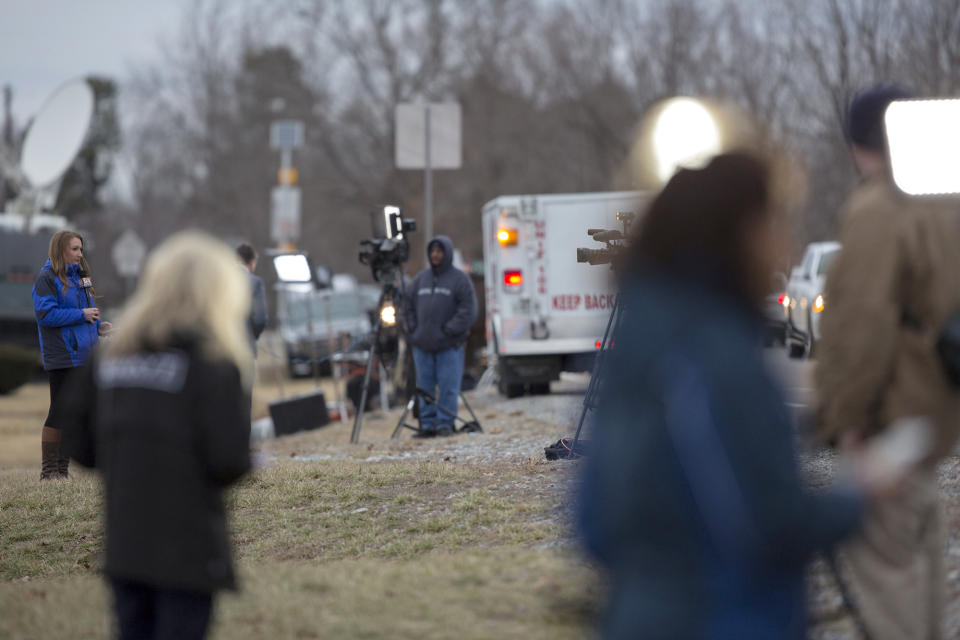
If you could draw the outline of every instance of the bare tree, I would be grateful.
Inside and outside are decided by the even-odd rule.
[[[920,92],[931,95],[956,95],[960,88],[960,0],[929,0],[917,3],[900,0],[903,25],[903,34],[897,62],[898,76],[910,79],[913,86]]]
[[[734,103],[766,125],[776,141],[807,162],[812,195],[797,233],[801,242],[834,234],[838,209],[854,178],[840,129],[846,103],[857,88],[876,81],[907,82],[923,93],[949,93],[960,88],[960,0],[811,0],[802,4],[791,0],[556,0],[545,4],[518,0],[298,0],[281,6],[265,1],[240,12],[224,1],[199,1],[160,63],[137,73],[127,91],[138,97],[138,118],[131,137],[136,156],[138,209],[156,237],[188,223],[245,234],[267,244],[268,198],[277,160],[265,147],[270,119],[293,116],[307,124],[307,145],[297,157],[304,199],[303,246],[338,270],[356,270],[355,243],[368,232],[366,213],[381,203],[398,203],[417,218],[423,206],[422,174],[393,167],[394,109],[399,102],[458,100],[463,108],[464,168],[436,175],[436,224],[472,256],[480,256],[479,210],[484,202],[502,193],[598,190],[612,187],[629,151],[634,124],[653,102],[672,95],[706,96]],[[417,238],[414,253],[417,264],[424,240]]]

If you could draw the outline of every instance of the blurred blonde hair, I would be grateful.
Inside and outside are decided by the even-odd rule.
[[[178,333],[197,335],[204,355],[211,359],[227,359],[238,367],[245,387],[249,389],[252,383],[252,359],[246,325],[246,320],[250,307],[251,289],[248,276],[238,263],[236,254],[223,243],[204,233],[195,230],[176,233],[153,250],[149,256],[136,291],[117,321],[117,328],[105,346],[105,352],[111,356],[129,355],[145,349],[166,346]]]

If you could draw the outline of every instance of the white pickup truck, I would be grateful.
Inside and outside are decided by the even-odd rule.
[[[790,356],[795,358],[812,356],[817,342],[820,338],[820,320],[828,302],[824,298],[827,274],[831,265],[841,250],[841,244],[837,242],[817,242],[807,245],[801,264],[793,268],[787,286],[787,294],[789,298],[786,337],[786,347]]]

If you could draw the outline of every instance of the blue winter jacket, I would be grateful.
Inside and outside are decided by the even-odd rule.
[[[420,272],[406,289],[405,318],[407,333],[413,345],[424,351],[434,353],[458,346],[467,340],[471,326],[477,318],[478,308],[474,287],[466,274],[453,266],[453,242],[446,236],[440,235],[430,241],[427,246],[429,258],[429,247],[438,242],[444,250],[444,258],[438,268],[429,267]]]
[[[603,625],[604,638],[685,639],[803,639],[806,632],[803,568],[815,550],[827,548],[854,530],[862,514],[862,497],[851,489],[814,492],[805,487],[799,475],[792,428],[782,395],[768,372],[758,345],[761,325],[745,305],[696,282],[644,275],[633,280],[622,296],[625,310],[602,371],[599,409],[594,422],[578,507],[579,527],[588,548],[610,572],[612,589]]]
[[[99,321],[92,323],[86,321],[82,309],[96,306],[88,291],[80,287],[79,265],[67,265],[67,287],[55,275],[48,260],[41,270],[35,282],[32,295],[37,322],[44,369],[49,370],[76,367],[84,363],[98,340]]]

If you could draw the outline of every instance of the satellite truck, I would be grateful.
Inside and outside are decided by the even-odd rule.
[[[47,257],[50,238],[54,232],[69,227],[64,217],[50,213],[55,203],[62,179],[86,141],[94,111],[95,98],[93,90],[85,79],[77,79],[64,84],[51,95],[33,120],[24,139],[19,163],[3,162],[0,166],[5,178],[15,184],[19,193],[0,213],[0,342],[17,344],[28,347],[38,347],[36,324],[31,293],[35,276]]]
[[[590,371],[615,302],[616,291],[611,268],[578,262],[578,249],[593,242],[587,230],[614,230],[622,226],[617,213],[640,213],[646,202],[645,193],[638,191],[613,192],[500,196],[485,204],[482,211],[488,369],[495,370],[500,393],[512,399],[525,393],[538,394],[549,393],[551,382],[558,380],[562,371],[579,372]]]

